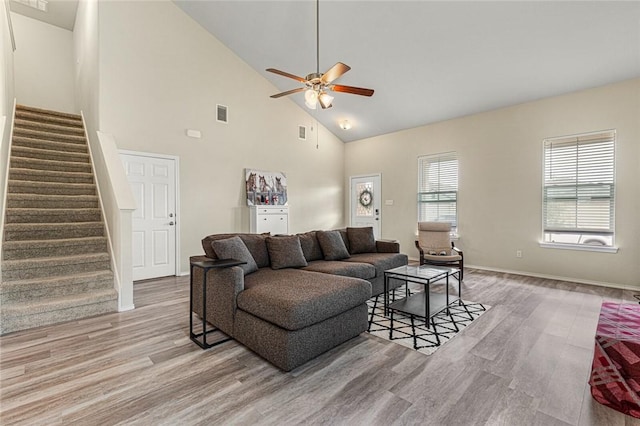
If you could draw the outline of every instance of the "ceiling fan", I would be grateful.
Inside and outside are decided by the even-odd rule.
[[[273,68],[265,69],[270,72],[293,79],[304,84],[304,86],[270,96],[272,98],[278,98],[300,92],[305,91],[305,105],[311,109],[316,109],[317,102],[321,105],[322,109],[330,108],[334,98],[326,92],[329,91],[347,93],[370,97],[374,94],[374,90],[365,88],[333,84],[333,81],[337,79],[352,68],[341,62],[337,63],[324,73],[319,73],[319,0],[316,0],[316,72],[309,74],[304,78]]]

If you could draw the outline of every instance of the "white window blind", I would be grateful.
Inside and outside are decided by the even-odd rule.
[[[457,204],[458,182],[458,162],[457,153],[450,152],[441,154],[422,156],[418,158],[419,169],[418,174],[418,221],[427,221],[448,222],[452,224],[452,233],[457,231]]]
[[[543,241],[545,243],[584,244],[612,246],[614,234],[615,142],[615,130],[596,133],[544,140]]]

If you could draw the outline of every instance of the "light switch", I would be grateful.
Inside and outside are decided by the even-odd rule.
[[[394,204],[394,200],[385,200],[385,205],[390,206]]]

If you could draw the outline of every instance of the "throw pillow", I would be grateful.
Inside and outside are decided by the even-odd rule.
[[[304,254],[302,250],[299,237],[294,235],[295,236],[266,237],[266,242],[272,269],[297,268],[307,266]]]
[[[325,259],[320,245],[317,239],[316,235],[316,231],[312,231],[298,235],[300,242],[305,258],[307,262]]]
[[[269,266],[269,257],[266,244],[266,238],[271,234],[268,233],[264,234],[238,234],[239,238],[244,242],[259,268]]]
[[[375,239],[373,231],[373,227],[347,227],[347,234],[349,241],[350,253],[354,254],[361,253],[373,253],[377,252]]]
[[[219,259],[234,259],[246,262],[246,264],[240,266],[243,270],[245,275],[249,274],[258,270],[257,264],[243,241],[237,236],[226,239],[216,240],[211,242],[212,247]]]
[[[341,236],[339,231],[318,231],[316,235],[324,255],[324,260],[342,260],[350,257],[349,253]]]

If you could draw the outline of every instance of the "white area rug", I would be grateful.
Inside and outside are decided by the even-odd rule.
[[[468,301],[457,301],[450,304],[448,314],[445,309],[433,317],[429,322],[430,328],[426,326],[424,318],[402,314],[398,312],[394,313],[394,326],[391,338],[390,327],[390,317],[384,317],[384,297],[380,295],[368,300],[369,314],[369,333],[379,337],[410,348],[427,355],[431,354],[460,332],[490,308],[490,306]],[[396,300],[404,296],[404,290],[397,290]]]

